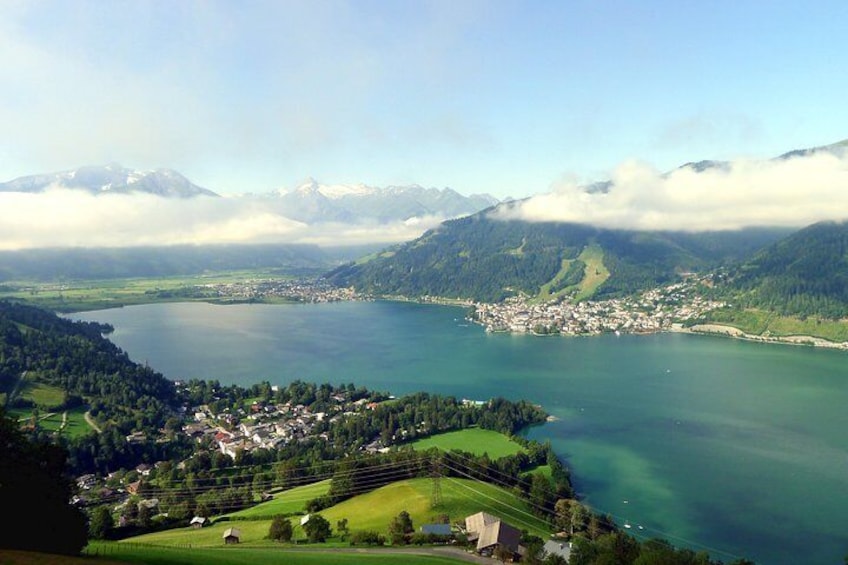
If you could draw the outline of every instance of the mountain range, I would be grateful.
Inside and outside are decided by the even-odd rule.
[[[710,292],[733,301],[736,305],[762,308],[784,314],[802,316],[813,315],[836,319],[848,316],[848,222],[821,222],[804,228],[768,227],[702,232],[608,229],[579,223],[522,221],[510,212],[519,202],[506,202],[468,217],[448,221],[411,242],[401,244],[331,271],[327,277],[334,282],[378,295],[433,296],[494,302],[519,294],[548,300],[566,296],[599,299],[621,296],[679,280],[690,273],[715,274],[716,285]],[[785,153],[771,161],[785,160],[825,153],[842,158],[848,153],[848,140],[835,144]],[[698,161],[681,166],[697,173],[732,166],[721,161]],[[587,193],[606,193],[616,188],[612,182],[598,182],[583,188]]]
[[[189,198],[199,196],[218,197],[215,192],[198,186],[176,171],[169,169],[160,169],[145,171],[125,168],[118,164],[111,164],[103,166],[89,166],[60,172],[25,176],[0,184],[0,192],[40,193],[52,189],[65,189],[82,190],[95,195],[102,194],[122,194],[143,193],[172,198]]]
[[[427,188],[417,185],[378,187],[361,184],[323,184],[311,178],[294,189],[282,189],[258,195],[250,194],[231,197],[236,200],[254,201],[287,218],[309,224],[330,222],[339,223],[383,223],[421,218],[435,218],[439,220],[468,215],[497,204],[500,200],[487,194],[465,196],[450,188]],[[53,173],[25,176],[0,184],[0,192],[41,193],[51,190],[82,190],[93,195],[116,194],[148,194],[166,198],[188,199],[200,196],[219,197],[217,193],[194,184],[179,172],[169,169],[143,171],[124,167],[117,163],[103,166],[91,166]]]
[[[482,211],[472,216],[447,222],[411,242],[396,246],[365,260],[343,266],[328,274],[329,279],[341,285],[351,285],[362,291],[390,295],[422,296],[427,295],[495,302],[520,293],[537,297],[545,285],[560,284],[556,291],[576,291],[582,281],[591,277],[598,283],[589,297],[598,298],[620,296],[676,280],[684,272],[701,272],[748,258],[755,252],[787,235],[790,231],[782,228],[755,228],[735,231],[687,232],[613,230],[573,223],[531,222],[498,219]]]
[[[309,180],[292,190],[281,190],[262,197],[280,204],[289,218],[307,223],[324,222],[354,223],[365,219],[379,223],[425,217],[453,218],[468,215],[497,204],[499,200],[488,194],[465,196],[450,188],[425,188],[418,185],[392,186],[381,188],[363,184],[345,185],[333,185],[321,184],[313,179]]]
[[[483,213],[445,223],[414,241],[387,249],[357,262],[338,267],[326,275],[333,282],[380,295],[427,296],[494,302],[519,294],[551,300],[563,296],[598,299],[619,297],[674,282],[690,274],[713,275],[709,293],[741,307],[755,307],[785,315],[842,319],[848,316],[848,222],[821,222],[796,231],[785,228],[759,228],[714,232],[684,232],[611,230],[570,223],[536,223],[497,220]]]

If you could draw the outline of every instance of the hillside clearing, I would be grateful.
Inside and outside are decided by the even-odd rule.
[[[414,441],[408,445],[414,449],[420,451],[435,448],[445,451],[458,450],[480,456],[486,453],[493,460],[503,457],[513,455],[524,451],[523,447],[500,432],[478,428],[469,428],[461,430],[437,434]]]
[[[592,297],[595,292],[610,276],[610,272],[603,263],[604,251],[597,243],[592,243],[584,248],[578,258],[586,264],[584,279],[578,285],[578,292],[576,296],[576,300],[583,300]]]

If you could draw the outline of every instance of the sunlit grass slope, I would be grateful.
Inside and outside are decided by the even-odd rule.
[[[452,522],[461,520],[471,514],[482,511],[499,516],[520,529],[526,529],[545,538],[550,533],[546,523],[533,515],[527,504],[510,491],[493,485],[467,479],[442,478],[440,482],[442,504],[432,508],[433,478],[420,478],[396,482],[340,503],[321,512],[335,530],[336,522],[346,517],[350,532],[365,530],[387,531],[390,521],[404,509],[410,514],[416,528],[422,524],[431,522],[436,515],[447,514]],[[183,528],[148,534],[128,539],[123,542],[183,547],[218,547],[223,545],[223,531],[231,526],[241,530],[241,546],[273,546],[274,542],[265,539],[271,522],[270,518],[251,520],[234,520],[222,521],[202,529]],[[304,537],[298,517],[293,517],[295,539]]]
[[[497,459],[501,457],[517,454],[523,450],[522,446],[499,432],[477,428],[468,428],[461,430],[438,434],[417,440],[408,445],[417,450],[425,450],[435,447],[445,451],[458,450],[479,455],[486,453],[492,459]]]
[[[275,494],[273,500],[260,504],[244,510],[226,515],[233,519],[250,519],[271,518],[276,515],[301,513],[305,512],[305,505],[310,500],[325,495],[329,491],[330,479],[294,488]]]

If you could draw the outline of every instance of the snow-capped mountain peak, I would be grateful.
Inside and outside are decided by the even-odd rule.
[[[277,192],[282,195],[294,193],[306,196],[309,195],[319,195],[332,200],[335,200],[347,197],[355,197],[374,194],[380,192],[379,188],[371,187],[361,183],[357,184],[335,184],[329,185],[320,183],[311,177],[292,190],[282,189]]]
[[[426,217],[451,218],[470,214],[499,202],[494,197],[477,195],[466,197],[449,188],[425,188],[417,184],[401,186],[376,187],[362,183],[354,184],[323,184],[310,177],[292,189],[281,189],[271,195],[284,203],[288,217],[307,223],[325,221],[343,222],[370,221],[381,222]]]
[[[187,198],[197,196],[218,196],[216,193],[196,185],[176,171],[169,169],[160,169],[143,171],[125,168],[115,162],[104,166],[88,166],[66,171],[21,177],[5,183],[0,183],[0,192],[17,192],[38,193],[50,189],[64,189],[83,190],[93,194],[120,193],[146,193],[164,197]]]

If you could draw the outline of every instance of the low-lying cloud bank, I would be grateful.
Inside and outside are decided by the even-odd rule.
[[[310,225],[287,218],[283,209],[265,200],[245,198],[213,198],[171,199],[142,194],[125,195],[115,194],[93,195],[87,192],[55,188],[39,194],[15,193],[0,193],[0,250],[16,250],[51,247],[114,247],[264,243],[306,243],[338,246],[377,243],[389,244],[413,239],[446,218],[424,217],[389,223],[318,223]]]
[[[677,230],[690,231],[727,230],[758,226],[802,227],[819,221],[848,219],[848,154],[841,157],[820,151],[808,156],[762,161],[737,161],[698,172],[693,167],[685,167],[663,174],[642,162],[627,162],[618,167],[611,177],[612,185],[607,193],[589,193],[577,184],[563,184],[550,193],[536,196],[509,207],[501,207],[492,214],[496,218],[535,221],[579,222],[609,228],[645,230]]]

